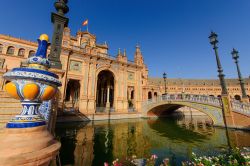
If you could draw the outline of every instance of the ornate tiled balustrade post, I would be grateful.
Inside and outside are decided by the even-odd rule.
[[[8,122],[5,129],[0,135],[0,160],[2,165],[48,165],[51,160],[57,155],[61,145],[58,141],[54,140],[53,136],[46,130],[46,122],[39,112],[39,107],[43,101],[52,99],[57,92],[58,88],[61,84],[56,74],[48,71],[50,64],[49,60],[46,57],[49,37],[43,33],[38,40],[38,48],[36,54],[27,59],[28,67],[24,68],[15,68],[4,74],[4,79],[12,81],[5,85],[5,89],[12,97],[20,100],[23,107],[20,114],[15,116],[13,119]]]

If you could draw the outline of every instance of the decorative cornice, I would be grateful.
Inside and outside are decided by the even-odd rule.
[[[31,41],[29,41],[19,38],[16,38],[8,35],[0,34],[0,39],[2,39],[10,41],[19,43],[28,45],[36,47],[39,45],[35,42]]]
[[[172,78],[168,78],[167,81],[167,85],[176,86],[180,86],[184,85],[185,87],[192,86],[208,86],[206,87],[213,86],[220,86],[220,83],[218,79],[182,79],[178,78],[176,79]],[[153,85],[162,86],[164,85],[164,81],[163,78],[148,78],[148,85]],[[239,84],[239,83],[238,79],[225,79],[225,80],[229,87],[230,86],[238,86]],[[250,85],[250,79],[248,78],[246,78],[244,79],[245,83],[249,83]]]
[[[77,54],[84,56],[87,56],[96,57],[96,59],[100,59],[112,61],[112,63],[115,62],[122,65],[126,65],[127,67],[131,67],[139,69],[142,69],[143,67],[134,63],[135,62],[129,62],[131,61],[125,62],[117,61],[117,60],[109,58],[110,57],[104,57],[87,53],[84,53],[80,51],[75,50],[71,50],[73,49],[68,47],[62,46],[62,50],[72,51]],[[28,41],[23,39],[17,38],[7,35],[0,34],[0,39],[2,39],[18,43],[23,44],[25,44],[31,46],[36,47],[38,46],[36,42]],[[82,32],[82,34],[89,34],[96,38],[95,35],[93,35],[87,32]],[[71,36],[72,41],[73,40],[77,40],[76,37]],[[98,43],[96,46],[100,47],[103,45],[98,45]],[[50,46],[48,49],[49,52],[50,48]],[[17,57],[16,55],[15,57]],[[22,58],[21,56],[20,58]]]

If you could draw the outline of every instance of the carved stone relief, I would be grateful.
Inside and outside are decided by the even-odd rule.
[[[128,71],[128,80],[129,80],[133,81],[135,78],[134,79],[135,75],[134,77],[134,72],[132,72]]]

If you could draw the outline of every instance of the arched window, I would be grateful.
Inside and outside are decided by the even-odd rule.
[[[21,48],[20,48],[18,52],[18,56],[24,56],[25,52],[25,49]]]
[[[152,94],[149,90],[148,95],[148,99],[152,99]]]
[[[32,56],[36,53],[34,52],[36,51],[33,50],[29,51],[29,53],[28,57]]]
[[[0,53],[2,53],[3,49],[3,45],[1,43],[0,45]]]
[[[7,50],[7,54],[10,55],[14,55],[15,48],[13,46],[9,46]]]
[[[157,97],[157,92],[154,92],[154,97]]]

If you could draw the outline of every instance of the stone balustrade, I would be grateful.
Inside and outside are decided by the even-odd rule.
[[[194,102],[199,103],[212,105],[221,107],[222,105],[221,100],[219,98],[211,96],[198,95],[188,94],[168,94],[160,96],[159,96],[156,98],[151,99],[147,100],[144,104],[148,104],[153,103],[164,101],[181,101]]]
[[[231,103],[232,108],[234,112],[237,112],[245,115],[250,116],[250,104],[248,103],[243,103],[237,100],[232,100]]]

